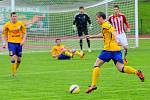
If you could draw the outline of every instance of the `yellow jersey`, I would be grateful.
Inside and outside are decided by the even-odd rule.
[[[64,50],[64,45],[55,45],[57,46],[53,46],[52,49],[52,56],[59,55],[61,54],[62,50]]]
[[[115,37],[113,33],[114,31],[115,33],[115,29],[116,28],[112,27],[112,25],[107,21],[103,23],[102,26],[102,32],[104,43],[104,50],[111,51],[120,51],[121,49],[121,48],[116,41]]]
[[[20,43],[21,42],[23,38],[23,34],[26,34],[26,28],[24,24],[20,21],[18,21],[15,23],[8,22],[4,25],[3,29],[2,36],[6,36],[8,40],[6,41],[13,43]]]

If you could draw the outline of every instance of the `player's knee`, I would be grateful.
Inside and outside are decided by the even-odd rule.
[[[21,59],[20,61],[17,61],[17,63],[21,63]]]
[[[95,66],[92,68],[96,68],[100,66]]]
[[[15,63],[15,59],[11,59],[11,63],[15,64],[13,63]]]
[[[122,69],[117,69],[122,73],[124,73],[124,67],[120,68]]]
[[[86,39],[89,39],[91,37],[88,35],[86,35]]]
[[[17,61],[17,63],[21,63],[21,58],[18,58]]]
[[[126,46],[124,46],[124,50],[127,51],[128,49],[128,47]]]

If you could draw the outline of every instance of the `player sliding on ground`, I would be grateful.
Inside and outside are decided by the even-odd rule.
[[[117,34],[117,38],[121,44],[124,49],[124,63],[127,64],[128,62],[126,57],[128,52],[128,43],[127,39],[126,34],[125,35],[126,30],[124,26],[125,24],[129,33],[130,31],[130,26],[124,14],[120,13],[120,10],[118,5],[115,5],[114,8],[114,12],[110,17],[109,15],[109,20],[108,20],[116,30]]]
[[[16,76],[16,72],[19,67],[20,63],[21,63],[22,51],[22,46],[23,46],[26,39],[26,29],[24,25],[21,21],[17,21],[18,16],[17,16],[16,12],[12,12],[10,15],[10,22],[8,22],[4,25],[2,33],[3,47],[4,49],[6,46],[6,42],[8,42],[8,46],[9,54],[11,56],[12,70],[12,74],[14,78]]]
[[[76,50],[71,50],[67,49],[64,45],[61,44],[61,39],[57,39],[55,40],[56,44],[57,45],[53,46],[52,51],[53,52],[51,52],[53,57],[59,60],[68,60],[74,57],[76,55],[81,57],[79,58],[83,58],[84,57],[84,53],[82,52],[80,52]]]
[[[97,22],[101,25],[102,29],[102,34],[94,35],[95,36],[90,36],[90,38],[103,38],[104,42],[104,48],[103,50],[97,59],[94,65],[94,67],[92,75],[92,82],[91,86],[87,89],[86,93],[88,93],[92,92],[92,91],[97,89],[96,85],[98,77],[100,73],[100,67],[106,62],[110,62],[108,61],[113,60],[115,65],[119,71],[123,73],[134,74],[138,76],[141,80],[143,83],[144,81],[144,76],[140,70],[137,70],[129,66],[124,66],[123,60],[122,57],[121,47],[119,46],[120,44],[117,40],[115,28],[114,29],[108,21],[106,21],[106,15],[102,12],[98,12],[96,15]]]

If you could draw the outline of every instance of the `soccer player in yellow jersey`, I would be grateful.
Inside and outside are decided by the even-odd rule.
[[[51,52],[53,57],[59,60],[67,60],[71,59],[74,55],[77,55],[81,57],[82,59],[84,57],[84,53],[82,52],[80,52],[76,50],[70,50],[63,45],[61,45],[61,39],[57,39],[55,40],[56,44],[56,45],[52,47],[52,52]]]
[[[120,72],[125,73],[131,74],[135,74],[140,78],[143,83],[144,81],[144,76],[140,70],[137,70],[129,66],[124,66],[123,59],[122,60],[122,55],[121,51],[120,44],[117,40],[116,35],[116,31],[111,25],[107,20],[106,22],[106,15],[102,12],[98,12],[96,15],[97,22],[101,25],[102,29],[102,36],[101,34],[90,36],[90,38],[100,38],[102,37],[104,41],[104,48],[103,50],[97,59],[94,65],[94,67],[92,75],[92,81],[91,85],[86,91],[86,93],[91,93],[92,91],[97,89],[96,85],[98,76],[99,76],[101,67],[105,62],[110,62],[108,61],[113,60],[115,65]]]
[[[3,47],[4,49],[6,46],[6,42],[8,42],[8,46],[9,54],[11,56],[12,70],[12,74],[14,78],[16,76],[16,72],[19,67],[20,63],[21,63],[22,51],[22,46],[23,46],[26,39],[26,28],[24,24],[20,21],[17,21],[18,16],[17,16],[16,12],[12,12],[10,15],[10,22],[8,22],[4,25],[2,33]]]

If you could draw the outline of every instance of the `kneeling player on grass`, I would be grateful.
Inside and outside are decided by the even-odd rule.
[[[98,12],[96,15],[97,22],[101,25],[102,29],[102,36],[101,34],[93,36],[90,36],[90,38],[101,38],[101,36],[104,40],[104,48],[103,50],[97,59],[94,65],[94,67],[92,75],[92,82],[91,86],[87,89],[86,93],[88,93],[92,92],[92,91],[97,89],[96,85],[97,79],[100,73],[100,68],[105,62],[109,62],[112,59],[113,60],[115,65],[119,71],[123,73],[134,74],[138,76],[141,80],[143,83],[144,81],[144,76],[140,70],[137,70],[129,66],[124,66],[122,56],[121,50],[120,43],[117,42],[116,36],[116,32],[115,30],[107,20],[106,22],[106,15],[102,12]]]
[[[75,56],[76,55],[80,56],[82,59],[84,57],[84,53],[82,52],[80,52],[76,50],[71,50],[67,49],[64,45],[61,45],[61,39],[57,39],[55,40],[56,44],[57,45],[53,46],[52,51],[52,56],[57,59],[62,60],[68,60]]]

